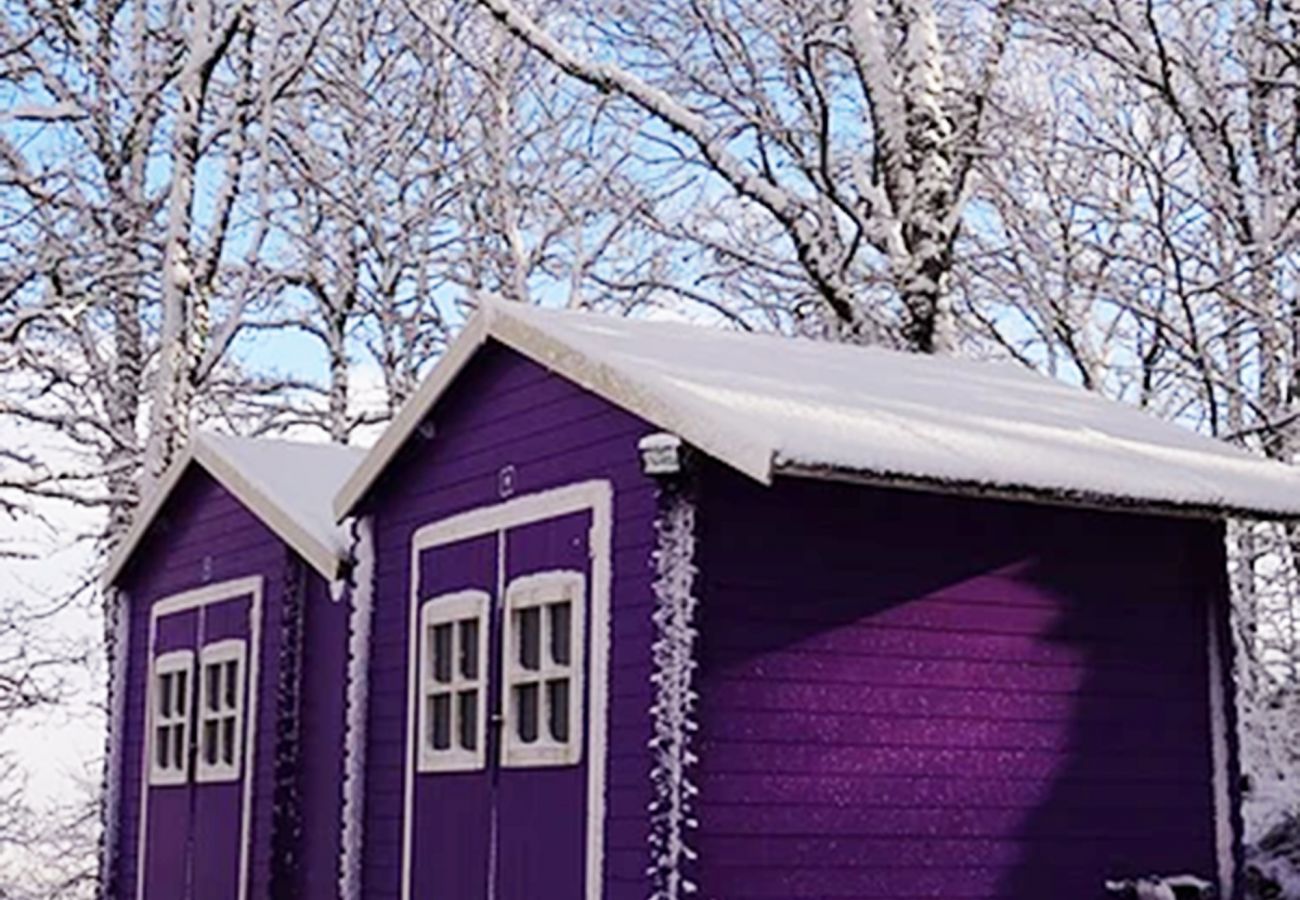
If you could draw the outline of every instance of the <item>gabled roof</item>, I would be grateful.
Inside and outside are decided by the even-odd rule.
[[[115,550],[103,576],[105,586],[116,580],[190,465],[198,465],[235,496],[325,578],[335,578],[348,550],[347,536],[331,515],[330,501],[365,454],[360,449],[335,445],[243,438],[201,432],[171,466],[155,490],[136,513],[131,528]]]
[[[479,347],[492,338],[765,484],[778,474],[832,477],[1070,503],[1116,505],[1197,515],[1300,516],[1300,473],[1098,395],[1011,364],[932,356],[662,322],[547,310],[492,300],[483,306],[341,490],[333,506],[337,517],[348,514]]]

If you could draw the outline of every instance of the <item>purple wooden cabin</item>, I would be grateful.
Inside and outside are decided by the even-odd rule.
[[[1095,396],[1012,367],[494,304],[480,312],[337,496],[335,514],[361,517],[373,571],[366,721],[363,816],[348,826],[360,844],[351,889],[369,900],[638,900],[685,897],[687,881],[701,898],[972,898],[1082,900],[1101,897],[1104,878],[1191,872],[1220,882],[1229,897],[1240,850],[1222,519],[1300,514],[1300,478],[1290,471]]]
[[[491,303],[475,317],[391,427],[336,491],[351,460],[270,464],[297,493],[277,508],[251,462],[234,463],[203,445],[152,504],[109,574],[123,594],[129,632],[111,870],[121,898],[339,897],[343,900],[666,900],[784,898],[1092,900],[1108,878],[1188,872],[1219,881],[1230,898],[1240,851],[1223,518],[1300,516],[1300,477],[1288,470],[1018,368]],[[205,653],[253,686],[239,716],[218,703],[210,761],[205,693],[196,722],[176,712],[177,672],[210,672]],[[197,742],[195,766],[177,768],[161,750]],[[335,605],[325,582],[344,569],[351,590]],[[347,553],[332,518],[349,522]],[[316,554],[294,526],[319,536]]]
[[[340,576],[349,541],[330,516],[329,500],[359,459],[356,451],[343,448],[203,435],[172,467],[108,566],[105,583],[116,592],[118,645],[104,875],[106,896],[118,900],[239,900],[272,896],[326,898],[338,896],[348,605],[331,597],[330,581]]]

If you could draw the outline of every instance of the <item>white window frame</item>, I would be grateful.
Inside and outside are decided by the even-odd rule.
[[[501,766],[510,768],[576,765],[582,760],[585,728],[584,716],[586,579],[583,573],[572,570],[552,570],[534,573],[513,579],[506,588],[501,630],[502,665],[501,702],[504,718],[501,739]],[[514,643],[514,616],[517,611],[534,607],[542,607],[567,600],[570,604],[570,662],[564,665],[557,665],[550,656],[550,618],[543,612],[540,616],[539,638],[540,646],[539,668],[535,671],[522,668]],[[569,735],[567,742],[559,743],[549,737],[546,682],[558,677],[569,679],[568,708]],[[516,712],[513,701],[515,687],[535,683],[538,687],[538,736],[536,741],[527,744],[518,737]]]
[[[237,781],[241,774],[243,750],[244,715],[249,687],[246,668],[246,641],[241,638],[233,638],[206,644],[200,649],[197,673],[199,695],[195,726],[196,762],[195,780],[199,783],[213,783]],[[219,702],[223,693],[220,681],[218,685],[219,708],[215,711],[209,708],[207,668],[212,665],[223,665],[235,661],[237,687],[233,707],[226,707]],[[217,723],[218,756],[216,762],[208,762],[204,742],[206,725],[210,720]],[[233,717],[234,724],[232,742],[232,761],[228,763],[220,755],[222,722]]]
[[[149,679],[149,728],[147,746],[149,757],[149,783],[152,787],[187,784],[189,776],[191,741],[191,720],[195,691],[194,654],[189,648],[164,653],[152,658]],[[157,730],[165,726],[172,728],[179,725],[183,752],[180,768],[159,765],[157,754]],[[182,672],[186,674],[185,708],[178,713],[174,712],[165,717],[161,714],[161,681],[164,676],[172,676]],[[174,745],[169,741],[169,756]]]
[[[419,622],[419,651],[414,663],[419,669],[417,762],[420,773],[476,771],[485,768],[488,710],[487,686],[489,669],[490,596],[486,591],[467,589],[433,597],[422,604]],[[451,696],[450,747],[436,750],[430,744],[429,698],[436,693]],[[432,629],[440,625],[452,625],[452,661],[450,682],[434,681]],[[464,676],[459,667],[461,637],[459,623],[469,619],[478,621],[477,676],[471,679]],[[477,692],[477,715],[475,748],[471,750],[459,745],[460,726],[459,696],[469,689]]]

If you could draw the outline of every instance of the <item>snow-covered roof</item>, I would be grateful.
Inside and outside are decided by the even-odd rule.
[[[198,464],[235,496],[325,578],[335,578],[347,552],[347,535],[332,516],[330,501],[364,456],[364,451],[353,447],[237,437],[201,432],[173,464],[135,516],[131,528],[113,553],[102,580],[106,584],[114,583],[187,469]]]
[[[1010,364],[931,356],[679,324],[548,310],[491,300],[483,306],[344,487],[333,505],[337,517],[348,513],[480,345],[494,339],[766,484],[777,474],[832,477],[1065,502],[1124,506],[1198,514],[1285,517],[1300,515],[1300,471],[1255,456],[1123,404]]]

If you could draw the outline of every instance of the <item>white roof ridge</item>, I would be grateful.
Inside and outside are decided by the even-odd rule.
[[[360,448],[276,438],[251,438],[199,430],[139,507],[128,530],[111,555],[101,582],[107,586],[116,580],[191,464],[198,464],[323,576],[335,579],[347,555],[347,535],[330,514],[329,500],[364,455]],[[283,485],[269,483],[271,476],[289,455],[296,457],[292,479],[286,479]],[[312,465],[302,465],[304,455],[313,456]],[[268,456],[273,447],[278,459],[255,459]]]
[[[491,338],[663,430],[668,430],[735,469],[767,484],[777,473],[944,486],[1058,502],[1135,508],[1200,515],[1300,516],[1300,472],[1151,415],[1145,411],[1010,363],[912,354],[894,350],[570,311],[550,310],[489,297],[334,500],[335,517],[348,514],[479,347]]]

